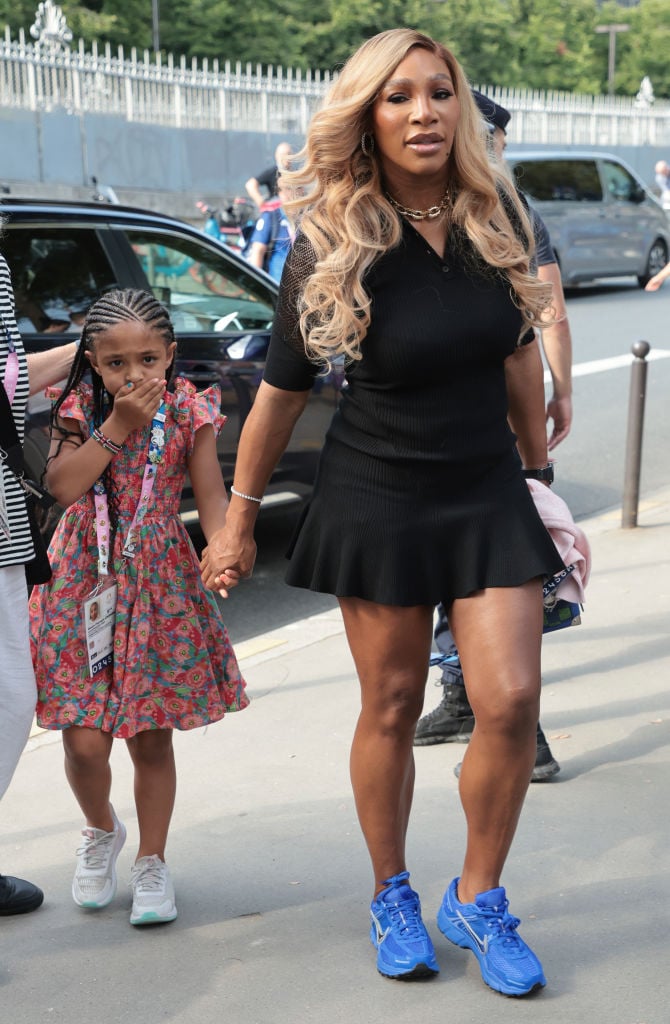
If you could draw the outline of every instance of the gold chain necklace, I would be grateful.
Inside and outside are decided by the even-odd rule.
[[[408,208],[401,204],[391,195],[387,191],[385,194],[387,199],[396,210],[402,215],[412,220],[420,221],[427,220],[433,220],[439,217],[449,208],[451,201],[451,196],[447,188],[440,203],[432,206],[425,210],[419,210]]]

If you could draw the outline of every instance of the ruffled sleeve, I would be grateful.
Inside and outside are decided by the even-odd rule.
[[[82,383],[69,394],[59,409],[59,416],[64,419],[74,419],[86,425],[87,432],[93,416],[93,399],[92,390],[89,385]],[[58,399],[62,393],[63,389],[59,387],[48,387],[45,391],[45,396],[53,401]]]
[[[174,412],[176,420],[183,425],[190,424],[193,438],[198,429],[208,424],[212,424],[217,437],[227,418],[221,412],[221,394],[219,386],[213,386],[203,391],[198,391],[193,384],[182,378],[177,378],[175,383],[174,402]]]

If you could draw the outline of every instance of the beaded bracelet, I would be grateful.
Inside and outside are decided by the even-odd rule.
[[[106,450],[114,455],[118,455],[122,450],[123,446],[115,443],[103,433],[97,426],[93,431],[91,436]]]
[[[263,499],[238,491],[235,487],[231,485],[231,493],[236,496],[256,503],[261,504]]]

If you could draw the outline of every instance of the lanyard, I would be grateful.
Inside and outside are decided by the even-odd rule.
[[[7,325],[3,318],[2,322],[5,332],[8,349],[8,352],[4,374],[4,386],[8,396],[11,405],[14,399],[19,373],[19,363],[14,341]]]
[[[139,530],[148,508],[154,485],[157,469],[162,457],[165,441],[165,402],[162,403],[152,421],[149,448],[143,478],[141,493],[137,508],[127,534],[123,548],[124,557],[134,558],[139,540]],[[109,569],[109,540],[110,536],[108,500],[102,477],[93,486],[96,518],[96,529],[98,548],[98,571],[99,577],[107,576]]]

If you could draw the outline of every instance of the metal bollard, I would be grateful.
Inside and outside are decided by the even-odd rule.
[[[622,528],[632,528],[637,526],[643,425],[646,390],[647,367],[646,358],[651,348],[647,341],[638,341],[632,345],[631,350],[635,357],[631,370],[631,377],[625,463],[622,514]]]

